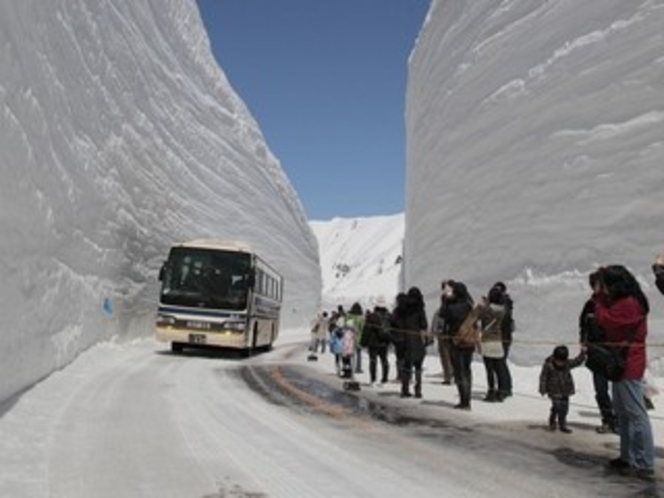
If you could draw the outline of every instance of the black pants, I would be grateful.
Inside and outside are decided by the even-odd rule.
[[[595,393],[595,398],[601,415],[602,423],[613,428],[616,426],[616,419],[611,398],[609,392],[609,381],[603,376],[593,372],[593,382]]]
[[[495,396],[503,400],[509,393],[508,382],[508,372],[505,359],[503,358],[497,358],[483,357],[486,372],[488,389],[488,395],[491,397]]]
[[[406,357],[403,361],[400,377],[401,381],[401,393],[404,394],[409,393],[409,389],[412,375],[414,371],[415,379],[415,384],[414,388],[416,397],[421,395],[423,359],[417,360],[412,360]]]
[[[552,404],[550,413],[549,422],[550,426],[555,426],[557,420],[560,429],[567,427],[567,417],[569,410],[569,396],[563,396],[561,397],[552,397],[551,400]]]
[[[472,382],[472,370],[471,368],[474,349],[470,348],[460,348],[453,346],[451,350],[451,357],[456,384],[460,400],[460,405],[465,407],[470,405]]]
[[[389,365],[387,357],[387,346],[369,347],[369,366],[370,380],[372,383],[376,382],[377,375],[377,360],[380,359],[381,365],[381,383],[387,383],[388,381]]]
[[[504,352],[504,358],[506,377],[506,383],[505,387],[508,396],[512,396],[513,387],[513,383],[510,369],[507,361],[509,354],[512,342],[511,338],[508,340],[504,340],[503,344]]]
[[[401,376],[404,366],[404,362],[405,354],[406,350],[404,345],[398,344],[394,345],[396,360],[397,380],[401,380]]]

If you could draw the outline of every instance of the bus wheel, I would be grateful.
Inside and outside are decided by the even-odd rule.
[[[171,351],[174,353],[178,353],[182,352],[184,348],[182,343],[172,342],[171,345]]]

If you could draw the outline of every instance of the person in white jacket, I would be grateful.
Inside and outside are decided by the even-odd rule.
[[[310,352],[313,354],[317,354],[319,349],[322,354],[324,354],[326,350],[327,338],[329,323],[328,313],[324,311],[324,312],[318,314],[312,325],[311,334]]]

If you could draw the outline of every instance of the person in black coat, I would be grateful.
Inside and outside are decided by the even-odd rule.
[[[405,352],[405,335],[399,330],[399,324],[402,320],[402,316],[406,313],[406,307],[407,297],[406,293],[401,292],[396,297],[396,304],[390,318],[391,332],[391,341],[394,348],[396,359],[396,382],[401,383],[401,376],[403,367]]]
[[[385,299],[381,296],[377,300],[372,312],[368,313],[366,319],[362,338],[363,342],[362,346],[367,348],[369,353],[369,366],[370,380],[372,385],[376,384],[377,374],[377,360],[380,359],[381,367],[381,385],[388,382],[389,365],[387,357],[388,350],[391,340],[391,317],[386,305]]]
[[[584,346],[588,344],[602,344],[605,340],[604,333],[595,320],[595,294],[598,289],[599,280],[597,272],[592,272],[589,277],[589,284],[593,292],[592,296],[587,300],[581,312],[579,319],[579,333],[580,343]],[[592,372],[595,397],[600,412],[602,423],[596,430],[599,433],[613,432],[617,434],[617,422],[609,392],[609,383],[608,379],[599,373]]]
[[[422,398],[422,368],[427,346],[429,342],[428,325],[422,293],[417,287],[411,287],[407,293],[403,310],[395,318],[395,335],[399,337],[400,342],[403,346],[403,362],[401,372],[401,397],[411,397],[410,388],[411,377],[414,369],[415,379],[414,393],[416,398]]]
[[[655,278],[655,284],[659,291],[664,295],[664,254],[660,254],[657,258],[655,262],[652,267]]]
[[[461,346],[454,343],[454,336],[459,332],[459,328],[466,318],[473,311],[474,303],[464,283],[454,281],[451,286],[451,294],[446,306],[441,309],[441,316],[444,322],[445,334],[452,337],[451,359],[452,359],[455,381],[459,395],[460,402],[453,408],[470,410],[471,389],[472,383],[472,372],[471,367],[475,346]]]

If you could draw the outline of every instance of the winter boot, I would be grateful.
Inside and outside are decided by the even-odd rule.
[[[559,428],[561,432],[569,434],[573,431],[567,427],[566,416],[560,416],[559,419]]]
[[[549,417],[548,422],[548,424],[549,430],[554,431],[556,430],[556,417],[555,413],[552,412]]]

